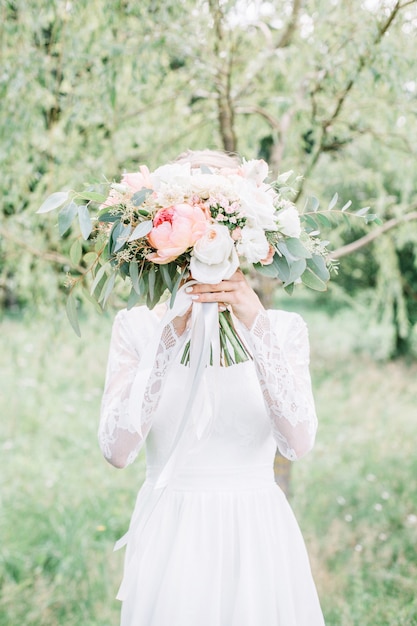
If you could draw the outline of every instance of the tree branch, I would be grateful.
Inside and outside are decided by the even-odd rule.
[[[79,265],[72,265],[70,260],[63,255],[57,252],[47,252],[37,249],[21,239],[16,237],[6,229],[0,226],[0,235],[6,239],[16,244],[18,248],[23,248],[36,257],[46,261],[56,263],[60,265],[71,265],[71,267],[83,275],[86,268]]]
[[[382,225],[374,229],[364,236],[336,250],[329,253],[329,259],[337,259],[357,251],[359,249],[367,245],[376,239],[384,233],[404,223],[417,219],[417,211],[412,211],[399,218],[394,218],[389,220]]]

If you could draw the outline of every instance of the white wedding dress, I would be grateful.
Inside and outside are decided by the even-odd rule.
[[[122,467],[133,461],[146,440],[147,469],[146,480],[139,493],[128,533],[121,543],[127,543],[124,578],[118,596],[123,601],[121,626],[323,626],[324,622],[301,532],[282,490],[275,484],[272,467],[276,447],[292,461],[308,452],[313,445],[317,425],[308,367],[309,350],[306,326],[298,314],[269,310],[259,314],[251,331],[236,324],[253,356],[253,360],[229,367],[206,368],[204,402],[195,411],[204,411],[211,405],[211,421],[201,437],[197,433],[198,414],[190,420],[185,433],[186,445],[166,488],[158,489],[155,483],[167,459],[183,407],[188,368],[179,362],[188,334],[177,337],[171,324],[165,327],[140,411],[134,404],[135,387],[145,375],[138,367],[150,337],[157,331],[160,322],[156,313],[143,307],[120,311],[114,322],[98,440],[105,457],[116,466]]]

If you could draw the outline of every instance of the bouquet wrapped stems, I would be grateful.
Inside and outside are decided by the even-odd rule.
[[[238,334],[234,325],[232,316],[230,311],[219,312],[219,328],[220,350],[220,365],[227,367],[249,360],[251,356]],[[181,364],[188,365],[190,358],[190,340],[187,341],[181,360]],[[210,364],[213,365],[213,359],[211,354]]]

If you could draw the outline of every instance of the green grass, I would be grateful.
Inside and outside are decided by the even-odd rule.
[[[2,371],[0,452],[3,466],[0,476],[0,626],[113,626],[118,623],[120,604],[114,599],[121,576],[122,554],[112,552],[114,541],[124,533],[144,471],[143,457],[122,473],[105,464],[96,442],[97,421],[111,322],[107,317],[92,316],[82,324],[83,339],[76,339],[64,316],[59,313],[52,319],[2,320],[0,361]],[[309,324],[312,347],[312,367],[320,425],[316,446],[310,455],[292,467],[292,502],[305,537],[328,626],[417,626],[417,603],[415,591],[417,576],[417,467],[416,442],[417,366],[398,362],[383,365],[358,352],[361,322],[350,311],[340,310],[332,318],[299,300],[284,300],[282,304],[302,310]]]

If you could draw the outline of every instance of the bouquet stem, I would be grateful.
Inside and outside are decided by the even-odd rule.
[[[249,360],[251,356],[241,340],[234,326],[232,317],[229,311],[219,313],[219,328],[220,350],[220,366],[227,367]],[[188,365],[190,360],[190,340],[187,341],[181,360],[181,364]],[[213,365],[211,353],[210,364]]]

